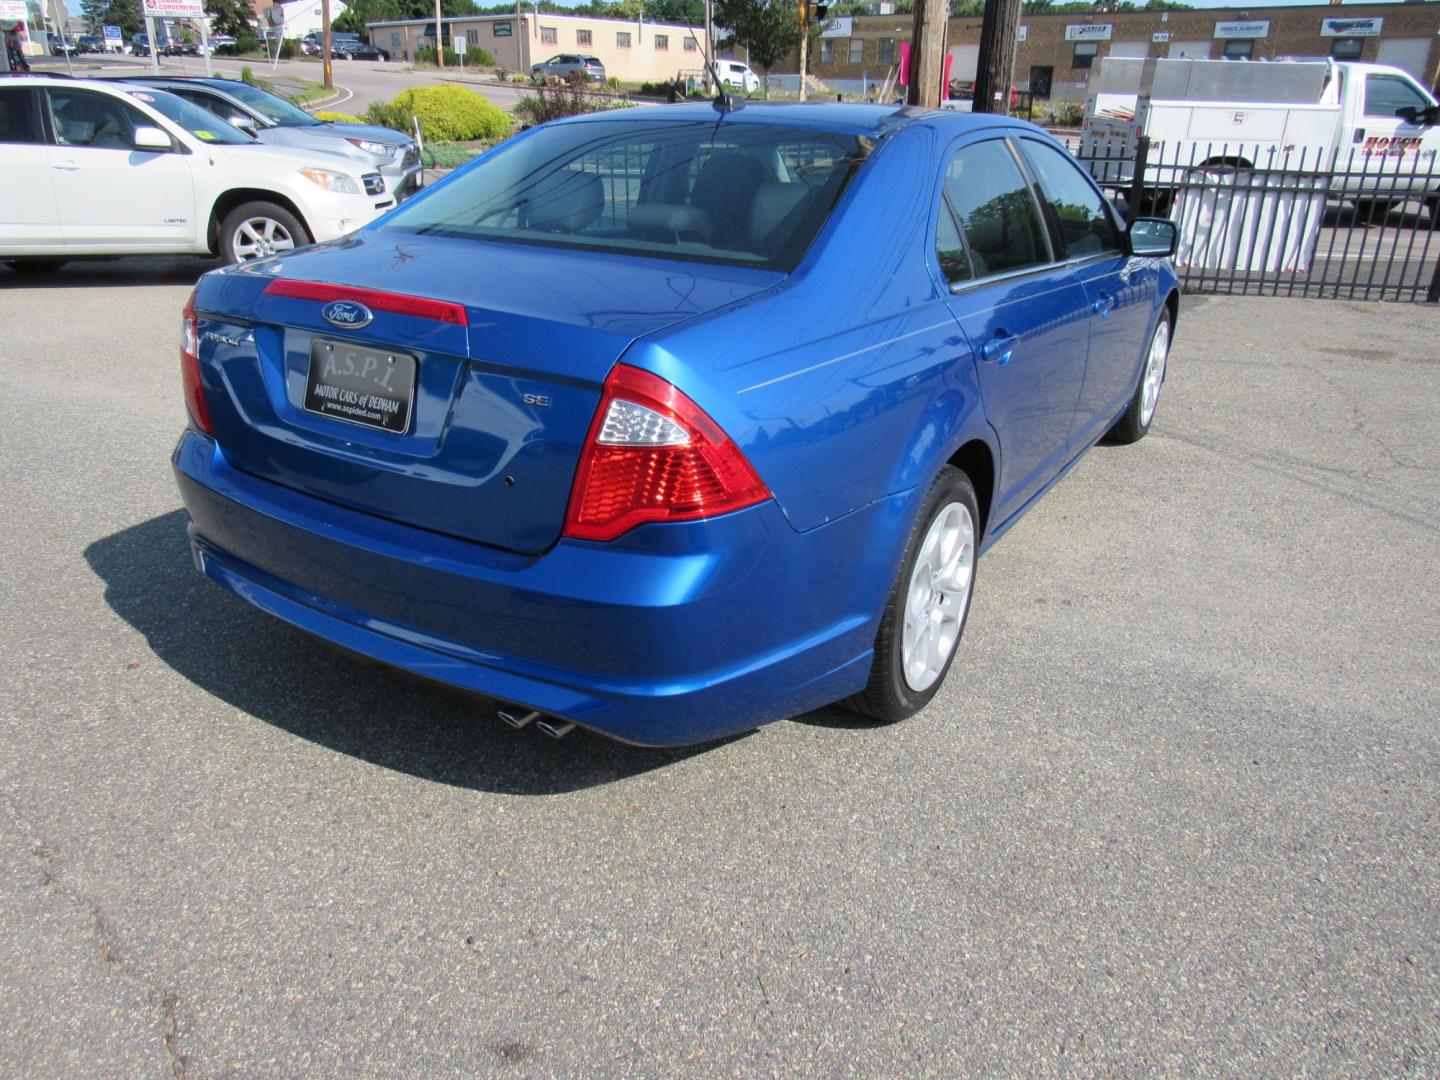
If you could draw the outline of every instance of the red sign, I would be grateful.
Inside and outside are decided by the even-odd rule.
[[[907,42],[902,42],[900,46],[901,50],[901,58],[898,84],[902,86],[909,86],[909,81],[911,54],[911,43]]]

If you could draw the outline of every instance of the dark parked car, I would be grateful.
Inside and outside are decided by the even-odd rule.
[[[356,60],[389,61],[390,57],[388,52],[373,45],[357,41],[341,40],[343,41],[332,41],[332,57],[337,59]]]
[[[76,52],[80,54],[98,54],[106,52],[103,40],[93,35],[83,35],[76,39]]]
[[[191,422],[173,454],[197,569],[250,604],[352,652],[508,702],[510,722],[560,735],[579,725],[637,744],[693,744],[836,702],[874,720],[897,721],[922,709],[941,687],[962,639],[979,557],[1102,437],[1133,444],[1154,419],[1179,304],[1174,222],[1142,218],[1127,227],[1071,153],[1039,127],[1003,117],[859,105],[767,106],[728,112],[704,104],[589,114],[534,127],[346,239],[203,277],[185,311],[181,365]],[[1157,454],[1131,467],[1146,487],[1164,486]],[[1135,558],[1136,537],[1120,537],[1113,557]],[[1044,633],[1029,613],[1006,631]]]

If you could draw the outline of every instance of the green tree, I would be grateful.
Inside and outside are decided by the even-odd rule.
[[[143,29],[143,18],[141,14],[141,5],[135,0],[81,0],[81,11],[88,30],[98,35],[104,25],[115,25],[120,27],[126,39]]]
[[[802,37],[796,0],[717,0],[712,11],[716,25],[725,28],[735,41],[747,47],[751,61],[760,65],[768,76],[770,69],[798,48]]]
[[[204,0],[204,10],[211,16],[210,35],[228,35],[238,38],[242,36],[253,36],[255,31],[251,16],[252,12],[250,4],[244,0]]]

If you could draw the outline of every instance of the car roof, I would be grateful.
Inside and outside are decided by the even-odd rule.
[[[656,119],[722,122],[726,124],[779,126],[877,137],[903,126],[919,125],[941,129],[948,134],[959,134],[991,128],[1018,127],[1022,122],[1006,116],[914,107],[849,103],[749,103],[720,115],[711,102],[670,105],[661,109],[649,108],[596,112],[568,118],[562,123],[580,123],[606,121],[644,122]]]

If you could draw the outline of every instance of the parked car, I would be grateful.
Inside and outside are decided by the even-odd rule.
[[[102,39],[94,35],[81,35],[76,40],[75,51],[80,54],[103,54],[106,50],[105,44]]]
[[[576,78],[603,83],[606,79],[606,72],[603,64],[597,57],[577,54],[560,54],[544,62],[533,65],[531,69],[531,75],[533,79],[542,81],[548,78],[558,78],[564,80]]]
[[[721,59],[715,61],[716,74],[720,83],[748,94],[760,90],[761,80],[746,64],[735,61]]]
[[[151,51],[150,41],[148,35],[144,34],[136,34],[131,37],[130,50],[131,55],[142,57],[149,56]]]
[[[212,54],[221,49],[228,48],[232,48],[238,44],[237,39],[230,35],[220,34],[209,37],[207,44]]]
[[[365,42],[344,40],[338,41],[332,41],[332,57],[336,59],[351,60],[389,61],[390,57],[387,51]]]
[[[385,127],[357,124],[323,122],[283,98],[255,86],[234,79],[172,76],[136,76],[118,80],[162,88],[216,115],[227,123],[251,134],[263,143],[342,154],[351,160],[351,166],[364,172],[379,172],[385,181],[387,192],[399,201],[419,189],[424,174],[419,149],[412,137]]]
[[[17,130],[17,141],[0,142],[0,171],[24,197],[8,202],[0,231],[0,259],[19,269],[48,269],[72,258],[139,253],[191,253],[236,262],[344,235],[395,205],[378,173],[364,173],[343,155],[261,144],[211,114],[159,89],[109,81],[32,77],[0,84],[0,111]]]
[[[164,44],[161,49],[162,55],[169,57],[200,56],[202,52],[197,42],[184,41],[177,39],[171,39]]]
[[[173,456],[198,568],[247,602],[345,649],[510,703],[505,715],[559,736],[577,724],[637,744],[683,744],[714,738],[840,700],[869,718],[901,720],[929,702],[949,671],[969,610],[977,558],[1103,435],[1133,443],[1154,419],[1178,307],[1173,222],[1143,218],[1126,229],[1098,188],[1059,143],[1035,126],[1007,118],[836,104],[719,111],[706,104],[592,114],[537,126],[342,242],[280,257],[257,272],[203,276],[184,313],[182,369],[191,422]]]
[[[61,37],[53,36],[49,38],[49,46],[50,52],[54,55],[74,55],[78,50],[76,43],[74,41]]]

